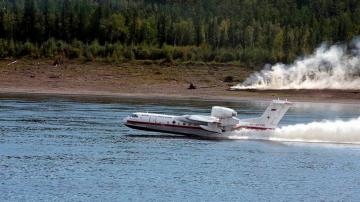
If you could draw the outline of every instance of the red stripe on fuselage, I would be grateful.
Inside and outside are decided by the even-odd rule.
[[[172,127],[185,128],[189,128],[203,130],[205,130],[198,126],[194,126],[176,125],[171,124],[153,123],[149,122],[137,121],[128,120],[127,123],[132,124],[139,124],[150,125],[165,126]],[[234,128],[235,130],[238,129],[242,129],[259,130],[274,130],[274,128],[257,127],[255,126],[239,126]]]
[[[200,127],[196,126],[192,126],[178,125],[169,124],[155,123],[148,122],[136,121],[128,120],[127,123],[134,124],[140,124],[151,125],[166,126],[173,127],[186,128],[199,129],[204,130]]]

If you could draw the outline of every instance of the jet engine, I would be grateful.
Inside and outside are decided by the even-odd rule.
[[[220,119],[224,119],[233,117],[237,116],[237,112],[235,110],[228,108],[224,107],[214,106],[211,111],[211,116],[216,117]]]
[[[237,112],[234,110],[229,108],[223,107],[215,106],[212,108],[211,115],[211,116],[215,117],[219,119],[219,123],[218,125],[212,124],[208,124],[209,127],[221,129],[223,131],[231,130],[238,122],[239,120],[235,117],[237,116]]]

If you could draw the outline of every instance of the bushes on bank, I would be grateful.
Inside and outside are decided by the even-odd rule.
[[[97,59],[105,59],[111,62],[119,62],[133,60],[147,60],[173,62],[216,62],[223,63],[236,62],[252,64],[253,61],[260,61],[264,63],[271,63],[277,59],[272,56],[271,51],[260,49],[244,49],[240,48],[218,49],[213,49],[205,45],[195,46],[175,46],[165,45],[160,48],[155,46],[143,45],[134,46],[130,45],[126,45],[117,42],[101,44],[96,40],[89,43],[84,43],[78,40],[74,40],[70,43],[69,43],[51,38],[40,45],[27,41],[20,43],[12,40],[0,39],[0,58],[15,57],[49,58],[53,58],[60,55],[70,59],[83,59],[90,61]]]
[[[58,51],[56,43],[54,39],[55,38],[50,38],[50,39],[43,43],[41,47],[41,54],[45,57],[54,57],[57,53]]]

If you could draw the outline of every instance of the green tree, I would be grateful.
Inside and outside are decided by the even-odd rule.
[[[274,58],[278,61],[283,61],[285,56],[284,53],[283,49],[284,45],[284,34],[283,30],[279,27],[278,27],[275,32],[276,32],[275,35],[273,42],[273,54]]]
[[[122,42],[126,42],[127,38],[128,38],[129,32],[128,28],[125,24],[125,18],[120,14],[112,14],[109,19],[102,19],[100,23],[100,28],[102,35],[103,35],[107,36],[111,43],[112,42],[118,42],[116,41]]]
[[[27,39],[32,41],[36,41],[35,40],[37,37],[33,31],[33,30],[35,26],[36,19],[36,15],[35,0],[26,0],[25,2],[24,13],[23,17],[22,24],[23,39]]]
[[[173,44],[182,45],[188,45],[193,44],[194,40],[194,27],[191,21],[183,20],[181,20],[181,21],[175,24],[175,43]]]

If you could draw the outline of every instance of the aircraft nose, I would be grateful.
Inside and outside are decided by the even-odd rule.
[[[125,117],[122,121],[124,125],[125,124],[126,126],[128,119],[129,121],[129,117]]]

